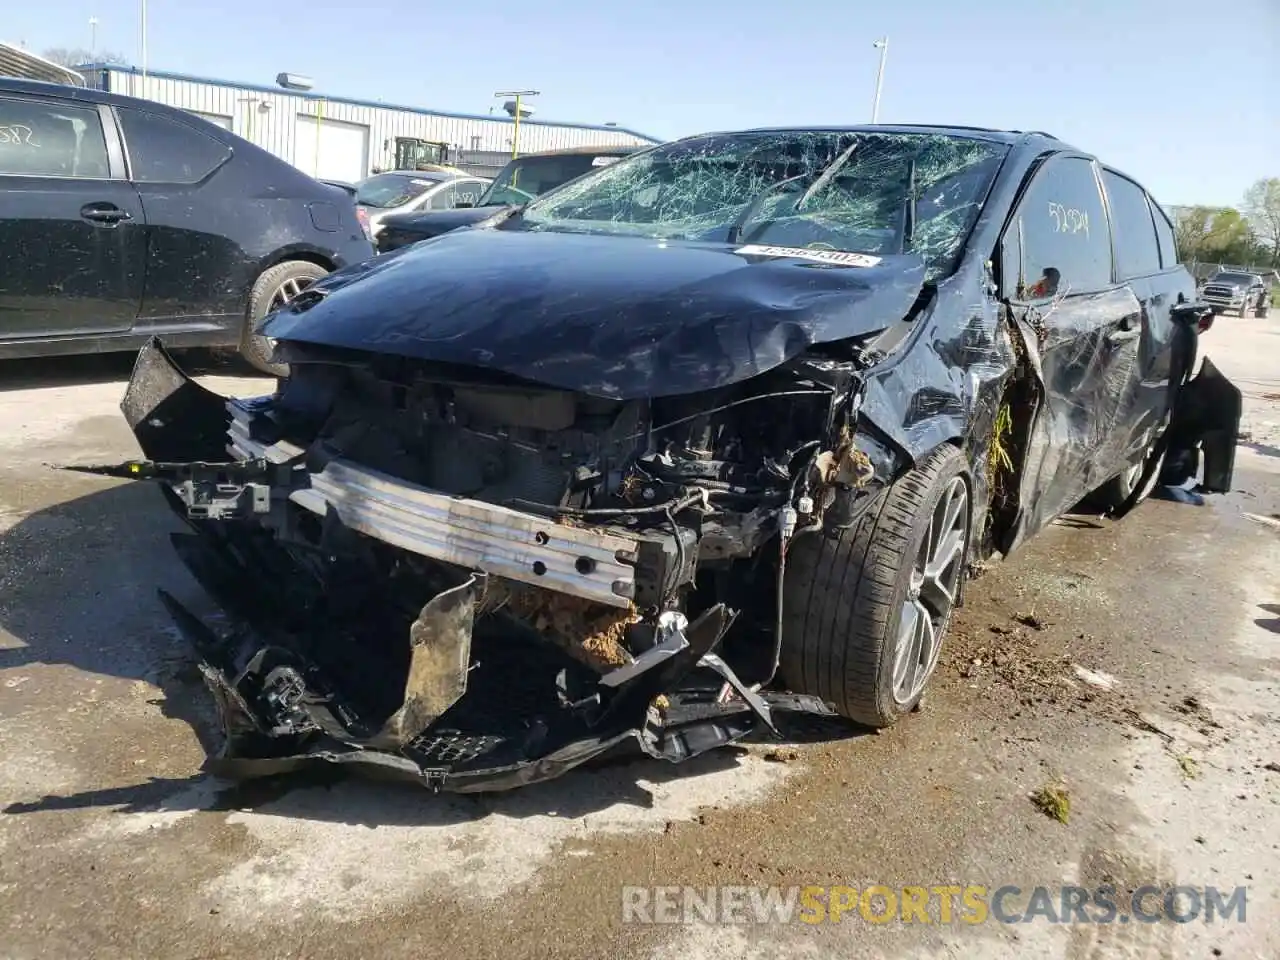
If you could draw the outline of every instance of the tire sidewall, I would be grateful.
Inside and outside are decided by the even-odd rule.
[[[270,310],[270,306],[279,287],[288,279],[308,277],[314,282],[328,275],[329,271],[318,264],[302,260],[293,260],[276,264],[264,271],[255,282],[249,301],[240,352],[249,363],[260,370],[278,376],[288,376],[288,366],[271,362],[272,350],[267,338],[258,333],[258,327]]]
[[[875,696],[878,711],[891,722],[916,708],[936,672],[956,604],[937,627],[940,647],[933,669],[919,692],[906,703],[899,703],[893,696],[893,675],[903,609],[910,587],[910,578],[932,516],[944,491],[955,477],[961,477],[966,487],[967,501],[965,521],[965,538],[962,564],[966,564],[971,547],[973,514],[972,485],[963,455],[959,449],[951,447],[933,455],[944,458],[942,465],[934,473],[927,496],[916,511],[912,522],[908,547],[899,566],[893,590],[893,599],[877,671]],[[964,575],[963,565],[955,596],[958,602]]]

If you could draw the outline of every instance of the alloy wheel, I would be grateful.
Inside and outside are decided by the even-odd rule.
[[[892,679],[893,695],[896,702],[905,705],[918,696],[936,666],[941,647],[942,636],[954,606],[964,566],[969,528],[969,490],[962,477],[954,477],[948,484],[934,508],[910,577],[907,597],[901,612]]]

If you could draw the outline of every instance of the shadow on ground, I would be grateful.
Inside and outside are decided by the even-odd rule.
[[[1280,447],[1268,444],[1259,443],[1248,441],[1241,441],[1238,445],[1254,452],[1261,456],[1280,458]]]
[[[1259,604],[1259,609],[1274,616],[1269,617],[1257,618],[1255,624],[1274,633],[1280,634],[1280,604]]]
[[[87,673],[155,684],[163,694],[150,702],[163,716],[182,720],[193,728],[207,754],[218,751],[223,736],[192,656],[157,598],[158,587],[182,597],[199,597],[199,589],[173,553],[168,534],[182,526],[152,484],[108,481],[72,475],[73,491],[101,482],[106,488],[33,513],[0,536],[0,630],[12,635],[9,648],[0,650],[0,670],[59,663]],[[644,758],[617,760],[571,771],[554,782],[469,800],[438,803],[413,784],[368,784],[340,771],[307,772],[232,785],[204,776],[158,779],[11,804],[3,811],[12,814],[115,806],[123,811],[256,808],[266,804],[278,815],[358,823],[428,823],[500,810],[512,817],[552,811],[570,816],[601,810],[617,803],[650,806],[654,797],[637,781],[660,782],[703,775],[735,766],[743,755],[740,748],[722,748],[678,765]],[[803,716],[780,725],[788,743],[811,743],[857,736],[865,732],[841,720]],[[331,801],[317,802],[309,790],[303,808],[292,812],[288,796],[298,788],[324,786]],[[757,743],[778,743],[768,737],[756,737]]]

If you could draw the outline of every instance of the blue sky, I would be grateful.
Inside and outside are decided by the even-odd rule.
[[[1238,0],[1229,4],[1168,0],[907,0],[898,4],[827,0],[780,4],[751,0],[543,0],[479,6],[404,0],[148,0],[148,60],[150,68],[266,84],[282,69],[316,78],[317,92],[469,112],[488,112],[496,89],[537,88],[537,117],[594,122],[611,121],[662,137],[746,126],[866,122],[870,115],[878,54],[871,43],[882,34],[891,38],[880,121],[939,122],[1045,130],[1096,154],[1144,182],[1163,203],[1235,204],[1252,181],[1280,173],[1280,0]],[[0,31],[34,49],[89,45],[88,17],[98,17],[98,47],[139,59],[140,0],[44,0],[9,4]]]

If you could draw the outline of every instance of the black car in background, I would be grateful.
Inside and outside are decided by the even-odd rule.
[[[256,322],[328,272],[372,256],[373,251],[358,222],[351,193],[320,182],[226,130],[183,111],[147,101],[82,88],[0,78],[0,359],[134,349],[157,333],[176,346],[236,347],[258,368],[279,372],[270,362],[270,344],[253,330]]]
[[[388,215],[381,220],[381,232],[376,237],[377,252],[383,253],[466,226],[474,225],[530,200],[577,177],[637,152],[638,147],[588,147],[529,154],[512,160],[498,174],[473,207],[458,205],[455,209]]]
[[[1138,182],[1072,146],[1041,133],[878,125],[717,133],[665,144],[594,171],[494,221],[377,257],[320,281],[265,323],[291,373],[273,396],[247,401],[219,398],[184,376],[155,342],[142,352],[122,408],[146,456],[171,466],[123,464],[112,475],[160,477],[192,533],[173,541],[184,561],[241,628],[212,630],[170,597],[170,611],[199,651],[230,737],[217,771],[245,777],[334,762],[449,790],[501,789],[556,775],[590,758],[633,748],[674,762],[778,723],[787,712],[830,710],[872,728],[893,724],[921,703],[968,573],[992,554],[1008,554],[1092,493],[1119,519],[1159,481],[1178,485],[1201,473],[1204,491],[1230,490],[1241,394],[1196,349],[1204,306],[1177,258],[1171,221]]]

